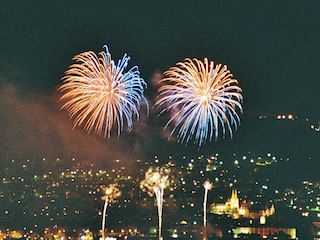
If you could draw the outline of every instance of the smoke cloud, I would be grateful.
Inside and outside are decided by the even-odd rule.
[[[60,111],[59,93],[49,96],[31,93],[22,93],[14,84],[8,83],[2,79],[2,86],[0,89],[0,128],[1,135],[0,142],[0,153],[3,159],[32,159],[36,158],[57,159],[55,158],[70,159],[74,158],[84,162],[93,162],[101,164],[106,164],[111,163],[116,159],[132,162],[138,158],[143,156],[142,149],[142,145],[148,141],[146,117],[142,116],[139,122],[135,122],[133,131],[127,134],[125,129],[119,138],[115,132],[110,139],[106,139],[101,136],[86,132],[80,127],[73,129],[73,121],[64,110]]]

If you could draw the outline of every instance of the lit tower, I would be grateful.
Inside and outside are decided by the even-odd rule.
[[[237,190],[234,189],[233,188],[231,197],[230,202],[230,208],[233,209],[239,209],[239,200],[237,196]]]

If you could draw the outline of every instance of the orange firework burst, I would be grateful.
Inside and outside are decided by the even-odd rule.
[[[68,101],[61,107],[68,110],[70,118],[75,117],[74,124],[74,128],[85,123],[84,128],[89,132],[93,130],[96,133],[104,132],[104,137],[110,137],[112,127],[116,124],[118,135],[119,135],[126,121],[129,132],[132,128],[134,115],[138,120],[141,101],[143,100],[147,103],[143,95],[145,85],[145,81],[140,77],[140,73],[137,66],[132,67],[129,71],[125,72],[124,71],[128,64],[130,57],[125,54],[123,58],[117,64],[111,59],[111,55],[108,50],[107,46],[104,46],[106,51],[102,51],[98,56],[92,51],[82,53],[72,58],[78,63],[72,64],[63,77],[64,84],[58,89],[65,94],[59,99]]]

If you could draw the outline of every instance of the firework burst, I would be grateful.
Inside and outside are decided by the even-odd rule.
[[[140,188],[147,191],[149,195],[151,195],[155,194],[157,203],[158,211],[159,234],[159,240],[163,239],[162,238],[161,234],[162,230],[162,213],[163,201],[164,189],[169,186],[168,175],[166,175],[169,171],[162,168],[149,168],[145,175],[145,179],[140,183]]]
[[[140,77],[140,73],[137,66],[132,67],[129,71],[124,72],[128,64],[130,57],[125,54],[123,58],[119,60],[117,66],[112,59],[107,46],[104,46],[105,51],[100,52],[98,56],[92,51],[85,52],[78,55],[73,58],[77,63],[71,65],[62,79],[64,83],[58,90],[64,93],[60,100],[66,100],[61,109],[66,109],[71,118],[75,118],[74,123],[74,127],[84,124],[84,127],[88,132],[93,131],[97,134],[104,132],[104,137],[110,137],[111,129],[116,125],[118,135],[119,137],[125,121],[127,123],[128,131],[131,131],[134,117],[139,118],[139,111],[142,100],[144,100],[148,108],[147,102],[143,95],[144,89],[146,85],[145,81]]]
[[[159,89],[160,97],[156,104],[159,107],[163,106],[165,108],[159,113],[161,114],[168,110],[172,113],[171,118],[166,125],[165,130],[171,123],[175,123],[169,138],[176,132],[178,141],[187,143],[192,139],[200,146],[208,140],[211,141],[213,137],[218,138],[218,126],[221,125],[224,136],[227,128],[232,138],[232,124],[236,126],[240,123],[240,119],[236,111],[237,106],[242,113],[242,107],[240,103],[242,101],[241,88],[237,86],[237,79],[232,79],[232,75],[226,66],[219,64],[215,66],[213,60],[209,63],[206,57],[203,62],[196,59],[186,59],[185,62],[181,62],[164,73],[166,77],[160,81],[167,83]]]

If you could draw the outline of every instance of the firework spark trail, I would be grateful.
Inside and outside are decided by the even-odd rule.
[[[105,221],[106,214],[108,203],[108,196],[105,197],[105,202],[103,212],[102,228],[102,236],[103,240],[105,240],[105,224],[106,226]]]
[[[159,240],[163,239],[162,238],[162,221],[163,197],[164,193],[165,183],[167,180],[168,176],[166,176],[160,179],[161,183],[154,189],[157,201],[158,210],[158,214],[159,230]]]
[[[210,181],[205,181],[204,185],[203,185],[205,190],[204,195],[204,201],[203,205],[204,213],[204,226],[206,226],[206,221],[207,223],[206,216],[206,212],[207,198],[208,190],[211,190],[213,186],[212,183],[208,182]]]
[[[102,236],[103,240],[105,240],[105,232],[106,220],[105,222],[106,217],[107,207],[109,203],[110,202],[114,201],[114,199],[122,195],[121,194],[121,193],[117,186],[117,184],[110,184],[108,187],[104,188],[105,194],[106,195],[102,197],[102,200],[105,200],[103,212],[102,227]]]
[[[127,130],[131,132],[134,115],[139,121],[139,111],[141,103],[144,99],[148,110],[148,104],[143,95],[144,89],[146,85],[145,81],[140,77],[140,73],[137,66],[132,67],[129,71],[125,72],[124,71],[128,64],[130,57],[125,54],[123,58],[119,60],[117,66],[112,58],[107,46],[105,44],[105,53],[103,50],[98,56],[92,51],[81,53],[73,58],[77,63],[71,65],[62,79],[64,83],[58,90],[65,93],[60,100],[66,100],[61,109],[66,109],[71,118],[75,118],[74,123],[74,127],[84,124],[85,130],[89,132],[93,131],[97,134],[104,132],[104,137],[110,138],[112,128],[116,125],[118,137],[123,129],[125,121],[127,124]]]
[[[151,195],[154,193],[156,198],[158,211],[158,224],[159,228],[158,232],[159,236],[159,240],[163,239],[162,238],[162,219],[163,205],[163,201],[164,189],[169,185],[168,180],[168,176],[163,174],[166,174],[166,170],[160,168],[152,169],[154,168],[149,168],[145,175],[146,175],[144,180],[140,183],[140,187],[144,190],[147,189],[149,195]]]
[[[218,128],[220,123],[224,136],[227,128],[232,138],[232,130],[231,126],[235,124],[235,130],[240,120],[235,108],[239,108],[242,112],[242,107],[239,101],[242,101],[241,88],[237,86],[237,80],[231,78],[232,75],[226,66],[221,67],[221,63],[215,66],[213,61],[209,63],[206,57],[203,62],[196,59],[192,60],[187,58],[185,62],[178,62],[176,66],[171,68],[163,74],[167,77],[160,81],[167,84],[159,88],[160,98],[155,104],[159,107],[164,107],[159,116],[166,111],[176,111],[165,126],[165,130],[171,123],[175,123],[169,139],[177,131],[178,141],[187,143],[193,138],[195,143],[201,145],[207,141],[207,139],[212,140],[213,136],[218,137]]]
[[[160,188],[155,188],[155,193],[157,202],[158,212],[158,219],[159,235],[159,240],[161,239],[161,235],[162,227],[162,209],[163,197],[163,193]]]
[[[204,228],[203,239],[206,239],[206,229],[207,221],[206,217],[207,207],[206,209],[207,204],[207,200],[208,190],[211,190],[213,186],[209,181],[205,181],[205,183],[203,185],[205,190],[204,193],[204,200],[203,205],[204,217],[203,215]]]

